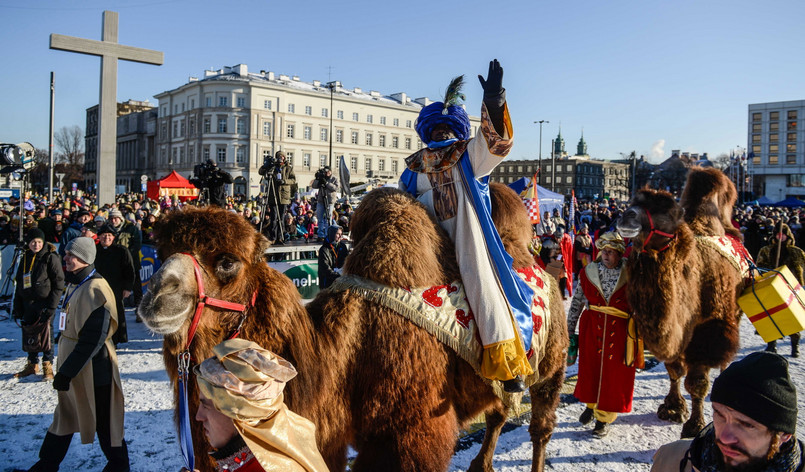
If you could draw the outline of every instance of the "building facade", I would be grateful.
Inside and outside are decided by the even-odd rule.
[[[790,197],[805,198],[805,131],[803,127],[805,123],[805,100],[797,101],[771,102],[748,105],[748,144],[749,171],[753,176],[753,190],[756,196],[765,196],[774,201],[779,201]]]
[[[174,170],[188,178],[196,165],[211,158],[236,180],[230,193],[256,196],[260,191],[261,177],[258,172],[265,158],[282,150],[293,165],[300,191],[309,190],[316,171],[329,164],[337,177],[339,160],[342,155],[350,172],[351,185],[373,181],[379,184],[397,181],[404,167],[404,159],[423,146],[413,126],[422,107],[432,102],[426,98],[411,99],[404,93],[384,95],[376,91],[364,92],[361,88],[345,89],[340,83],[302,82],[297,78],[265,71],[250,74],[245,64],[207,72],[202,79],[192,78],[188,83],[155,96],[159,102],[156,144],[156,170],[162,175]],[[473,136],[480,123],[480,118],[471,117]]]
[[[154,164],[157,109],[147,101],[128,100],[117,104],[117,139],[116,162],[116,192],[140,192],[143,174],[150,180],[157,177]],[[97,183],[98,135],[98,105],[86,109],[85,148],[84,179],[85,188],[93,192]]]

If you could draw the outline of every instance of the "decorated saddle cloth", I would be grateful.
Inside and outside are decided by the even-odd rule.
[[[448,346],[473,367],[476,372],[480,372],[481,355],[483,350],[473,314],[469,306],[463,285],[459,280],[449,284],[423,288],[395,288],[380,284],[365,278],[353,275],[345,275],[338,278],[328,289],[335,292],[351,291],[370,301],[383,305],[399,314],[436,337],[439,341]],[[528,386],[540,379],[537,368],[544,354],[550,320],[550,303],[551,283],[557,283],[538,266],[529,268],[517,270],[517,274],[533,289],[535,294],[531,312],[533,323],[532,349],[529,353],[529,361],[535,374],[525,379]]]
[[[737,239],[728,235],[720,236],[709,236],[697,235],[696,240],[698,244],[709,247],[717,251],[726,258],[741,275],[743,279],[749,277],[750,267],[749,262],[752,261],[751,256],[741,242]]]

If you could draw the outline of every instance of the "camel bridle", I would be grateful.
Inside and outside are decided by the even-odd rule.
[[[198,288],[198,300],[192,321],[189,330],[184,350],[177,357],[178,362],[179,412],[179,441],[183,459],[188,470],[194,470],[194,450],[190,433],[190,422],[189,407],[187,397],[187,385],[192,357],[189,350],[193,340],[205,306],[218,308],[229,311],[239,312],[241,316],[240,322],[228,339],[236,338],[239,334],[246,317],[249,308],[254,306],[257,295],[256,289],[253,294],[249,305],[231,302],[207,296],[204,289],[202,270],[195,256],[186,252],[180,253],[189,256],[193,263],[195,277]]]
[[[647,253],[648,251],[647,246],[652,237],[656,234],[657,235],[669,238],[669,241],[661,248],[656,251],[658,252],[662,252],[668,249],[673,241],[676,239],[676,234],[669,233],[658,230],[654,225],[653,220],[649,211],[645,209],[644,210],[648,219],[650,229],[648,235],[644,241],[641,250],[642,253]]]

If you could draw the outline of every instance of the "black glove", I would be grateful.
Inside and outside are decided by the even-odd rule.
[[[53,388],[59,391],[68,391],[70,387],[71,378],[68,376],[59,372],[57,372],[54,377],[53,384],[52,382]]]
[[[489,62],[489,68],[487,77],[485,80],[480,74],[478,77],[484,91],[484,100],[493,99],[498,98],[503,92],[502,82],[503,76],[503,70],[497,59]]]

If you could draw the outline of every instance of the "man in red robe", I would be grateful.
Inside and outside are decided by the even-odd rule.
[[[574,396],[588,406],[578,420],[583,424],[587,424],[595,418],[594,436],[603,437],[609,433],[609,425],[617,419],[617,414],[631,411],[636,367],[642,366],[642,347],[637,339],[626,294],[627,280],[623,268],[622,256],[625,249],[624,240],[614,231],[602,235],[595,243],[600,253],[598,259],[580,271],[579,288],[573,298],[568,316],[568,332],[577,339],[579,350],[579,371]],[[579,321],[579,334],[575,335],[576,326]]]

